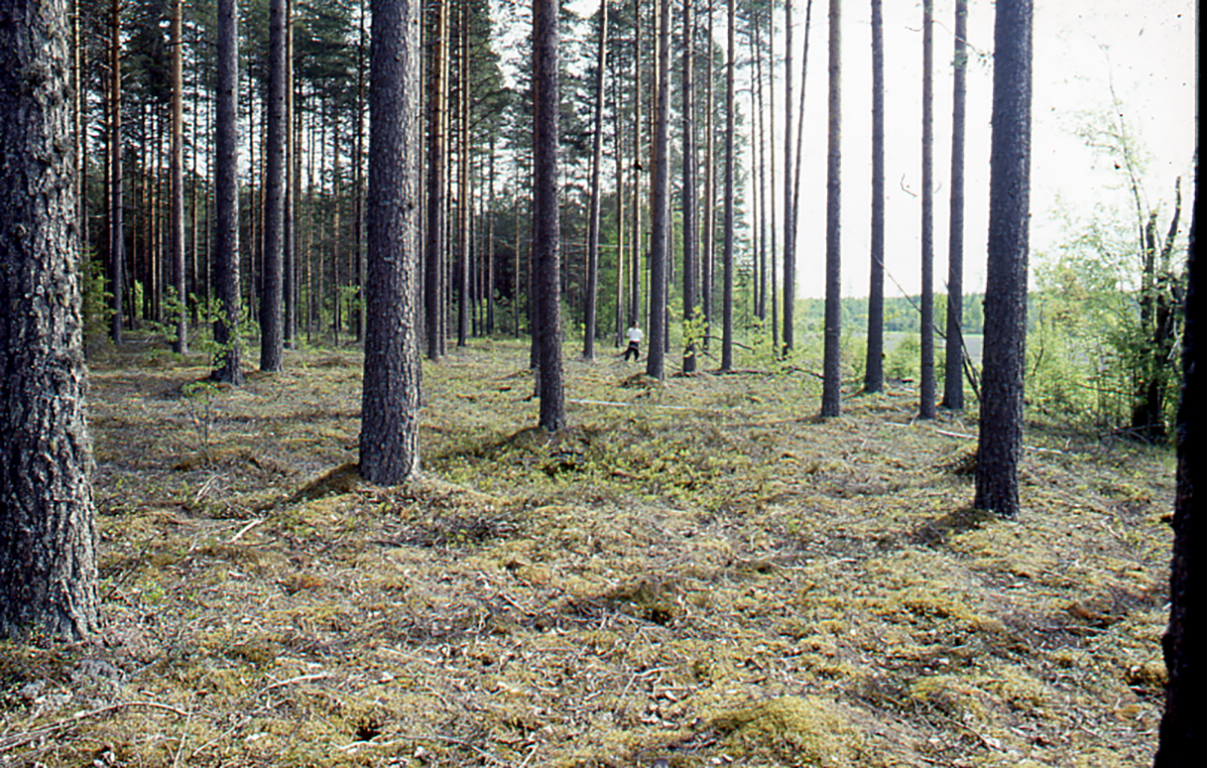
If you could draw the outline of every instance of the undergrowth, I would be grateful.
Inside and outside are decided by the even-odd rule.
[[[1031,424],[1023,473],[1024,513],[1009,523],[971,508],[974,415],[915,422],[916,393],[900,386],[879,396],[846,395],[843,418],[819,423],[817,381],[797,369],[647,380],[613,357],[594,363],[566,359],[569,429],[555,436],[536,429],[526,346],[494,341],[424,366],[423,477],[403,488],[378,488],[361,483],[355,471],[361,358],[355,351],[291,353],[281,375],[250,374],[245,388],[208,390],[203,435],[190,386],[208,373],[199,357],[145,369],[136,353],[116,352],[93,366],[90,399],[105,635],[89,645],[0,648],[0,765],[281,766],[402,765],[633,766],[665,759],[670,766],[1149,766],[1165,683],[1159,645],[1165,611],[1173,464],[1166,452]]]

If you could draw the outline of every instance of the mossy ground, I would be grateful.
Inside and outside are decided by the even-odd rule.
[[[277,766],[402,765],[641,766],[665,757],[671,766],[1148,766],[1154,751],[1164,682],[1159,643],[1164,626],[1173,481],[1170,453],[1032,424],[1023,474],[1023,515],[1009,522],[972,510],[971,443],[972,415],[917,422],[912,390],[845,398],[842,418],[819,423],[817,381],[798,371],[646,380],[609,353],[594,364],[566,358],[569,429],[553,437],[536,430],[526,346],[482,341],[424,369],[423,478],[408,487],[381,489],[360,483],[356,475],[361,359],[355,351],[289,354],[282,375],[251,374],[242,389],[187,387],[207,374],[198,359],[151,367],[131,352],[93,366],[90,398],[106,634],[97,642],[68,647],[10,646],[0,650],[0,765]]]

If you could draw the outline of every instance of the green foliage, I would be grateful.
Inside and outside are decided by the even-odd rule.
[[[113,295],[105,290],[105,272],[103,263],[89,251],[81,262],[81,274],[82,296],[81,313],[86,354],[91,354],[110,345],[109,332],[109,322],[114,314],[109,304]]]
[[[186,384],[181,388],[188,408],[189,417],[199,442],[199,449],[204,461],[208,462],[211,458],[212,436],[214,421],[214,409],[215,399],[219,392],[218,386],[207,379]]]

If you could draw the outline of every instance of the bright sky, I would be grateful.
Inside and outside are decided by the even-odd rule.
[[[1094,155],[1072,131],[1084,111],[1103,112],[1111,105],[1111,78],[1125,118],[1152,157],[1143,181],[1149,206],[1171,207],[1175,177],[1182,175],[1189,190],[1194,146],[1195,7],[1193,0],[1036,0],[1034,40],[1032,203],[1032,255],[1052,248],[1065,235],[1053,218],[1057,199],[1084,217],[1106,199],[1129,204],[1117,188],[1123,181],[1111,159]],[[920,291],[921,70],[921,3],[884,2],[886,73],[886,267],[909,294]],[[843,3],[843,295],[866,295],[869,267],[871,104],[870,3]],[[814,0],[807,89],[805,150],[798,250],[798,295],[812,297],[824,295],[827,0]],[[969,69],[966,168],[965,291],[983,291],[988,215],[989,156],[992,68],[974,59]],[[955,0],[935,0],[935,256],[936,292],[943,292],[946,277],[951,113],[951,63]],[[991,54],[994,10],[990,0],[970,0],[969,44],[978,51]],[[799,62],[806,0],[794,0],[797,21],[795,62]],[[592,13],[599,0],[580,0],[571,7],[583,14]],[[885,285],[888,296],[900,293],[891,281]],[[718,16],[718,38],[723,43],[723,20]],[[782,106],[782,83],[776,93]],[[776,27],[782,41],[782,20]]]

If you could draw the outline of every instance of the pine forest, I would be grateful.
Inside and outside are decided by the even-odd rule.
[[[701,768],[715,766],[1172,768],[1199,764],[1190,650],[1201,645],[1190,580],[1195,481],[1207,471],[1197,292],[1197,4],[1029,0],[198,0],[6,0],[0,6],[0,376],[0,766],[452,766]]]

